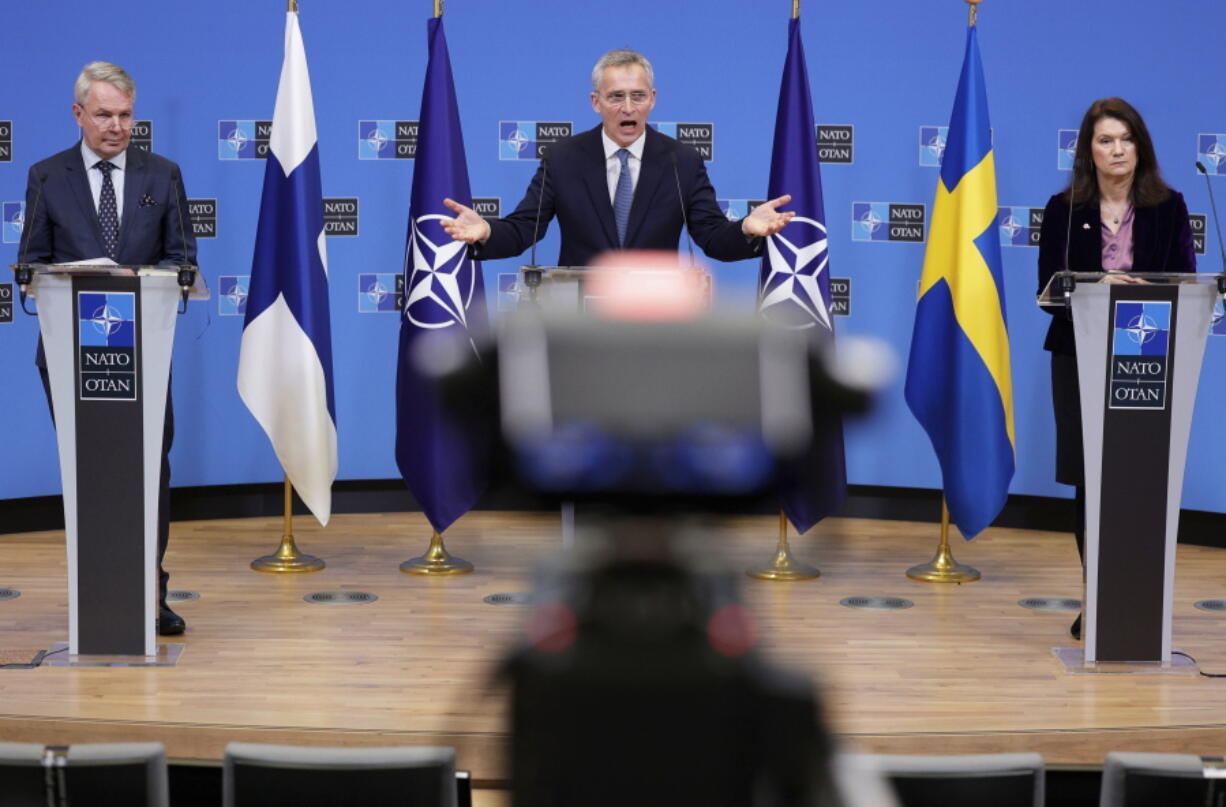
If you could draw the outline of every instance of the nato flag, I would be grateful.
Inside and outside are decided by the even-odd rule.
[[[404,269],[405,296],[400,333],[396,389],[397,403],[396,460],[403,477],[434,529],[441,533],[475,504],[487,483],[468,453],[463,424],[446,411],[436,379],[421,369],[431,363],[427,354],[437,347],[431,337],[437,334],[456,336],[458,341],[470,346],[489,329],[481,266],[469,257],[466,243],[451,240],[439,223],[451,215],[441,203],[447,197],[472,205],[459,115],[442,18],[428,21],[428,60],[419,121],[418,142],[408,222]]]
[[[794,197],[787,209],[796,211],[796,216],[782,231],[768,238],[760,272],[759,309],[764,318],[782,327],[810,330],[816,340],[832,343],[834,338],[825,219],[812,102],[800,30],[800,21],[797,17],[789,22],[789,43],[780,90],[768,192],[768,199],[789,193]],[[842,422],[838,415],[831,413],[815,424],[814,452],[782,482],[782,508],[796,530],[803,533],[840,506],[847,495]]]

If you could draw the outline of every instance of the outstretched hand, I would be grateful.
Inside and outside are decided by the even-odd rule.
[[[471,244],[487,240],[491,234],[490,224],[472,209],[449,198],[445,198],[442,203],[457,215],[453,218],[441,220],[441,225],[445,232],[455,240]]]
[[[796,214],[792,211],[783,212],[776,209],[791,202],[792,197],[787,194],[765,202],[758,206],[742,220],[742,231],[748,236],[770,236],[782,230]]]

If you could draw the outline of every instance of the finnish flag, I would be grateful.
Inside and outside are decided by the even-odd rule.
[[[287,12],[284,57],[273,118],[240,353],[237,386],[242,400],[267,434],[288,479],[320,523],[326,525],[331,513],[331,488],[338,466],[327,271],[320,168],[313,103],[305,53],[296,12]]]

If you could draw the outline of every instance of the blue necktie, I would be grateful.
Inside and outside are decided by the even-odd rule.
[[[633,188],[630,173],[628,169],[628,160],[631,152],[624,148],[616,153],[621,165],[619,177],[616,187],[613,205],[616,226],[620,245],[625,247],[626,234],[632,202]]]
[[[113,260],[117,260],[117,244],[119,225],[116,202],[116,196],[111,173],[117,167],[108,161],[103,160],[97,163],[95,167],[101,171],[103,178],[98,209],[98,214],[104,247],[108,256]]]

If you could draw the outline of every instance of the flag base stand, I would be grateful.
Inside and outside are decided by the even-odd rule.
[[[320,571],[326,567],[325,561],[317,557],[301,553],[296,546],[292,526],[292,498],[293,488],[287,476],[284,482],[283,534],[279,548],[274,554],[261,557],[251,562],[250,568],[256,571],[266,573],[304,573]]]
[[[972,567],[958,563],[952,554],[949,542],[949,531],[950,523],[948,507],[943,497],[940,542],[935,555],[930,562],[913,566],[907,570],[906,576],[911,579],[924,582],[961,583],[978,581],[981,576],[980,572]]]
[[[790,551],[787,534],[787,517],[781,511],[779,539],[775,556],[771,563],[765,566],[748,569],[745,573],[751,578],[775,581],[805,581],[819,578],[821,573],[819,569],[813,566],[796,561]]]
[[[400,564],[399,568],[402,573],[433,576],[456,575],[471,573],[474,569],[473,564],[448,553],[444,545],[442,535],[435,530],[432,535],[428,549],[423,555],[412,558]]]
[[[250,567],[255,571],[267,573],[303,573],[319,571],[324,569],[326,565],[322,559],[311,555],[301,553],[296,545],[292,534],[284,534],[278,550],[274,554],[261,557],[251,562]]]

